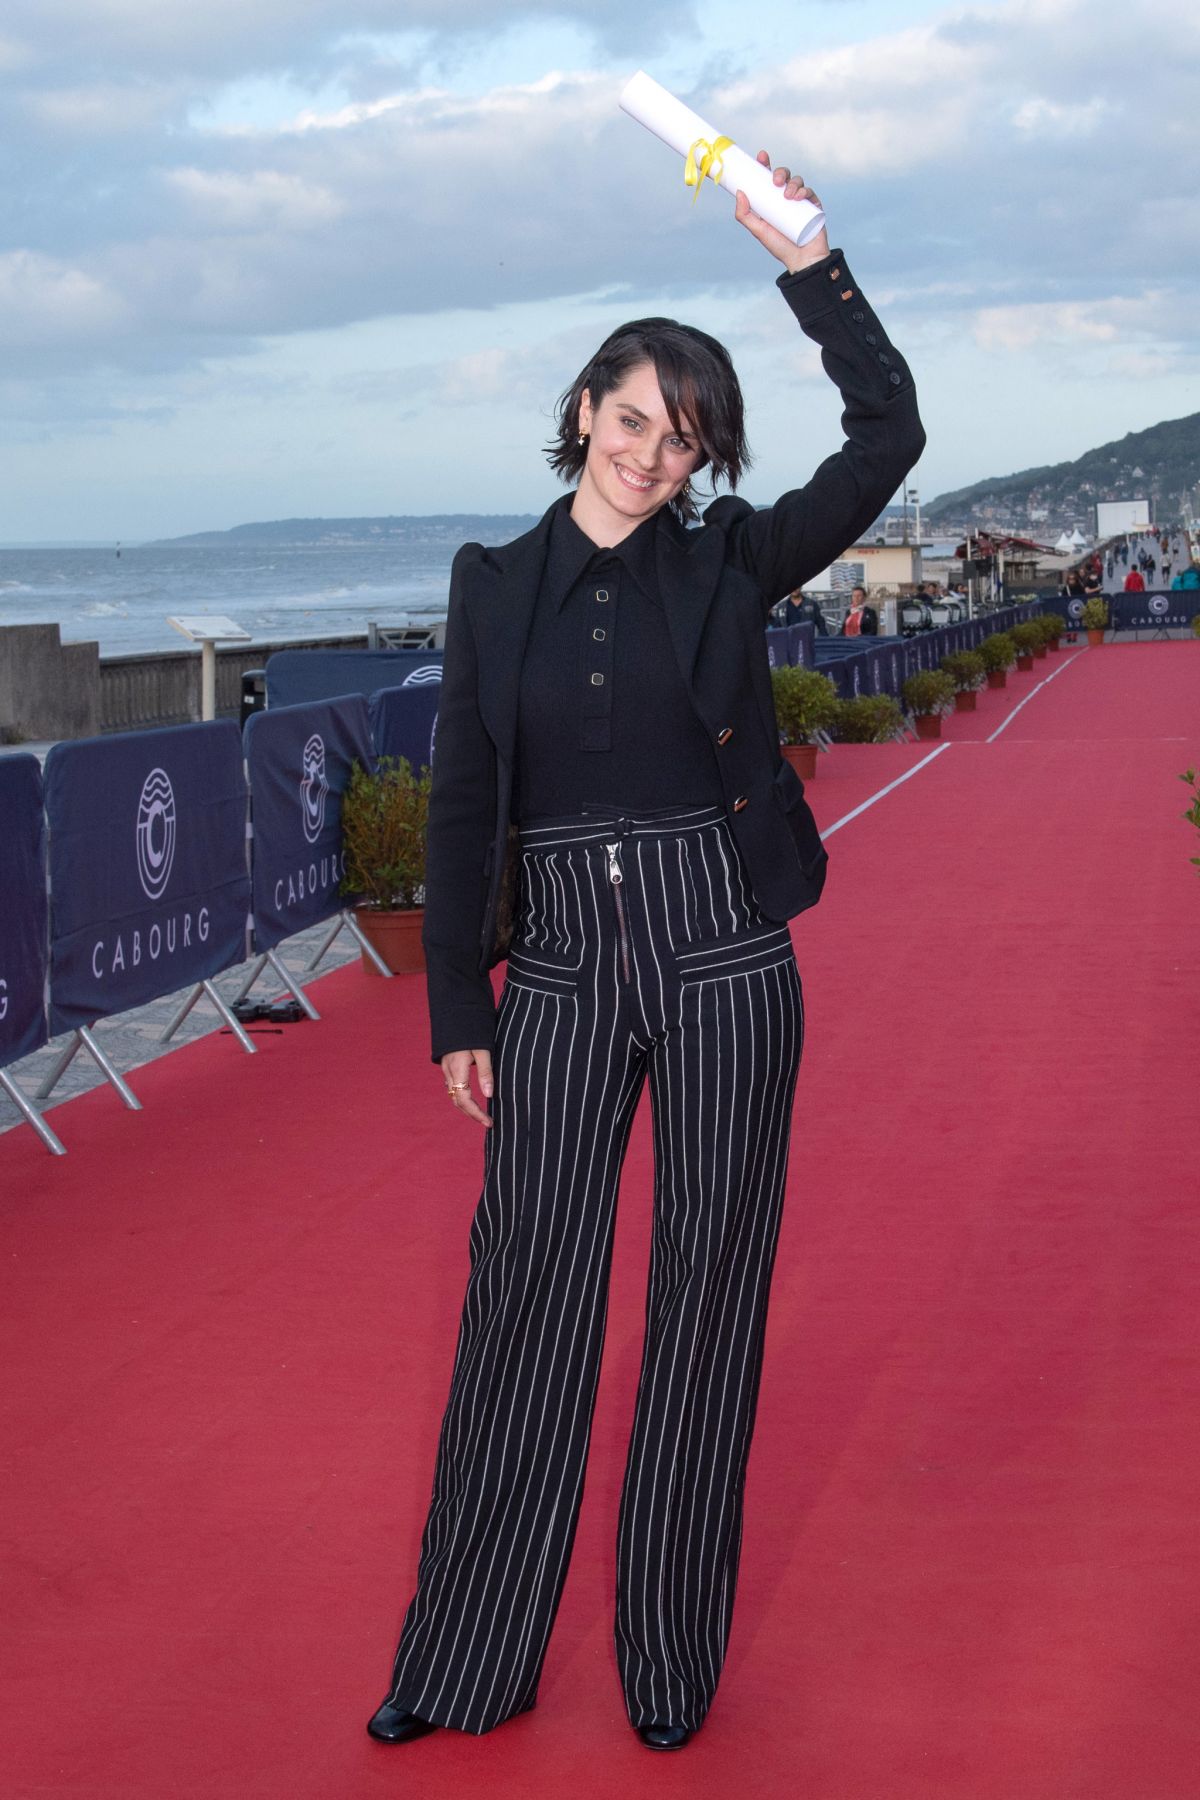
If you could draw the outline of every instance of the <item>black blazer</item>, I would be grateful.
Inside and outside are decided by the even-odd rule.
[[[680,671],[713,744],[733,830],[762,913],[781,922],[816,903],[823,883],[825,858],[798,776],[781,760],[763,629],[771,606],[830,564],[874,520],[921,453],[925,441],[911,375],[855,284],[839,250],[778,284],[806,334],[821,346],[825,370],[842,391],[845,444],[802,486],[762,511],[731,495],[715,500],[698,529],[686,529],[666,507],[658,515],[655,558],[663,604]],[[510,819],[521,663],[547,550],[552,508],[532,530],[505,546],[465,545],[452,568],[429,819],[424,933],[434,1061],[450,1051],[492,1047],[496,1016],[488,969],[505,956],[515,907],[516,833]]]

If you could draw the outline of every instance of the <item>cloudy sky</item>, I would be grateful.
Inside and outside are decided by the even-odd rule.
[[[1179,0],[998,0],[978,5],[872,0],[611,0],[603,7],[537,0],[8,0],[0,18],[0,140],[0,539],[147,537],[289,515],[540,510],[557,491],[540,455],[555,398],[601,335],[625,317],[665,311],[709,328],[733,349],[747,392],[756,463],[744,491],[759,501],[800,480],[838,440],[837,400],[771,283],[778,266],[733,222],[730,202],[710,187],[693,209],[674,157],[616,109],[620,84],[642,65],[744,144],[790,162],[823,195],[833,235],[916,371],[930,441],[918,475],[925,497],[984,475],[1077,454],[1093,444],[1199,408],[1200,8]]]

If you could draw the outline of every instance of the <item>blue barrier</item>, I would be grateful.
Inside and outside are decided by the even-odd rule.
[[[405,757],[415,771],[423,767],[432,767],[440,689],[440,684],[428,684],[423,686],[386,688],[372,693],[369,703],[370,729],[376,756]]]
[[[809,668],[815,667],[814,647],[816,639],[815,626],[810,623],[787,626],[789,642],[789,659],[792,664]]]
[[[50,837],[50,1028],[56,1034],[145,1003],[184,986],[210,978],[245,957],[250,891],[245,852],[246,791],[239,732],[232,722],[223,721],[56,744],[45,764],[45,805]]]
[[[270,709],[247,720],[244,737],[253,806],[252,854],[253,932],[256,950],[266,953],[286,938],[341,911],[344,903],[338,892],[343,872],[339,802],[355,760],[372,767],[373,756],[366,700],[357,694],[303,706]]]
[[[441,680],[442,651],[382,650],[326,650],[312,649],[278,651],[268,658],[265,669],[268,708],[304,704],[358,693],[365,697],[382,688],[404,685],[420,686]]]
[[[1200,590],[1160,590],[1154,591],[1123,593],[1109,598],[1110,623],[1113,630],[1154,631],[1189,627],[1192,619],[1200,610]]]
[[[49,1036],[45,1012],[45,980],[47,961],[47,900],[42,775],[37,759],[25,753],[0,758],[0,913],[0,1067],[38,1050]]]

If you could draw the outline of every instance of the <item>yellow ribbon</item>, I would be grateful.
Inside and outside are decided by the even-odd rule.
[[[694,188],[693,204],[697,201],[703,181],[707,176],[717,185],[722,172],[723,152],[733,146],[733,140],[726,136],[718,136],[711,145],[705,138],[699,138],[689,147],[685,167],[684,184]]]

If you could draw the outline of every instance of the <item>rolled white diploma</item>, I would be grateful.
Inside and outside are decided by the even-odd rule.
[[[783,188],[775,186],[771,171],[733,143],[721,153],[718,181],[731,195],[744,190],[754,212],[800,246],[808,242],[824,228],[825,214],[809,201],[785,199]],[[711,125],[677,99],[643,71],[638,71],[623,88],[619,101],[621,108],[685,158],[697,144],[696,164],[720,136]]]

